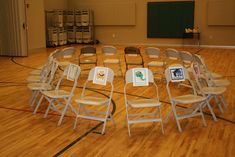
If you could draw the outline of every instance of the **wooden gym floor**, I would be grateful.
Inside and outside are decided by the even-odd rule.
[[[116,77],[114,83],[115,86],[113,98],[113,104],[114,118],[116,122],[116,127],[110,122],[107,123],[105,136],[100,134],[102,123],[93,121],[83,120],[79,120],[76,131],[72,130],[75,117],[69,110],[61,126],[57,128],[57,123],[59,119],[59,114],[51,111],[48,117],[44,120],[43,115],[47,106],[45,100],[36,115],[32,114],[33,108],[29,106],[30,91],[27,87],[26,79],[30,71],[43,64],[48,56],[54,49],[39,50],[28,55],[28,57],[0,57],[0,157],[27,156],[67,156],[114,157],[133,156],[137,157],[152,156],[165,157],[170,156],[174,157],[181,156],[192,156],[235,157],[235,100],[234,96],[235,90],[235,49],[202,49],[198,52],[193,48],[183,48],[176,47],[176,49],[183,50],[187,50],[193,53],[197,52],[204,57],[208,66],[211,70],[222,74],[227,79],[231,81],[231,86],[227,90],[224,96],[229,106],[222,115],[214,102],[211,103],[218,118],[218,122],[214,122],[211,116],[206,109],[204,111],[207,124],[204,128],[200,117],[187,119],[181,121],[183,132],[179,134],[173,115],[170,117],[169,121],[164,123],[165,134],[163,136],[159,123],[154,123],[136,124],[131,127],[132,137],[128,136],[127,128],[125,125],[125,109],[123,93],[123,84],[124,82],[122,77]],[[170,106],[164,82],[159,81],[157,84],[159,88],[160,96],[162,103],[162,112],[165,119]],[[148,90],[137,90],[129,92],[133,97],[137,98],[141,96],[152,97],[152,92]],[[80,96],[82,87],[87,75],[82,74],[78,82],[78,87],[75,91],[75,98]],[[91,86],[90,89],[91,94],[107,94],[95,86]],[[123,54],[124,46],[118,46],[119,51]],[[99,57],[99,65],[101,65],[102,57]],[[183,93],[188,89],[178,89]],[[159,47],[162,51],[167,47]],[[97,46],[99,52],[101,45]],[[79,52],[80,46],[76,46]],[[76,107],[73,99],[72,104]],[[123,62],[122,69],[125,69]]]

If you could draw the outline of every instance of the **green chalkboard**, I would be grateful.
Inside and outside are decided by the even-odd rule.
[[[194,2],[192,1],[179,1],[175,2],[148,2],[147,7],[147,37],[150,38],[183,38],[183,36],[185,28],[193,28],[194,26]]]

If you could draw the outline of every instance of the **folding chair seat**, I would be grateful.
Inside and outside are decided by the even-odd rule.
[[[40,75],[42,70],[43,69],[37,69],[32,71],[31,70],[30,75]]]
[[[183,119],[197,116],[201,116],[204,126],[206,126],[206,124],[202,110],[204,106],[208,107],[213,117],[215,117],[214,113],[206,97],[198,95],[195,88],[193,83],[190,78],[188,72],[183,66],[179,64],[174,64],[176,65],[171,65],[165,70],[165,74],[167,83],[166,86],[168,94],[170,100],[173,113],[178,127],[179,132],[183,132],[179,121]],[[189,93],[185,92],[183,95],[175,94],[178,93],[172,89],[176,86],[170,85],[178,82],[182,82],[189,81],[192,86],[192,94],[190,89]],[[178,104],[185,105],[186,105],[185,108],[178,109]],[[174,90],[179,90],[177,86]]]
[[[43,82],[30,83],[26,86],[32,91],[32,95],[30,101],[31,107],[35,102],[37,97],[40,92],[41,91],[52,90],[53,88],[52,80],[53,82],[53,80],[58,67],[58,63],[59,64],[55,59],[52,62],[52,66],[51,66],[49,74],[48,79],[43,81]]]
[[[104,55],[103,62],[103,64],[106,68],[109,65],[116,65],[118,66],[116,71],[118,72],[116,73],[121,73],[122,76],[121,64],[120,60],[120,56],[119,55],[116,47],[112,46],[103,46],[101,50]],[[115,67],[114,69],[116,69]]]
[[[197,62],[193,62],[195,63],[192,63],[191,68],[195,78],[196,78],[196,82],[199,90],[198,93],[202,95],[207,97],[209,102],[212,98],[215,98],[217,104],[221,112],[223,113],[223,109],[219,100],[218,97],[220,97],[222,102],[225,107],[227,107],[226,101],[225,100],[223,96],[223,94],[226,90],[226,87],[212,87],[208,85],[204,76],[202,75],[206,75]]]
[[[88,77],[83,87],[82,93],[80,98],[75,100],[78,106],[78,109],[76,113],[76,117],[74,125],[74,130],[76,127],[78,118],[82,118],[92,120],[98,121],[102,121],[103,123],[102,134],[104,134],[107,121],[112,120],[115,126],[115,123],[112,115],[110,111],[110,107],[113,93],[113,85],[114,73],[112,69],[105,67],[95,67],[90,70]],[[96,83],[97,84],[102,87],[102,89],[106,87],[109,92],[108,97],[94,96],[90,96],[89,92],[86,90],[88,90],[88,86],[90,83],[93,87]]]
[[[44,118],[46,118],[50,109],[51,109],[60,113],[61,113],[60,121],[59,119],[57,126],[61,125],[63,118],[66,112],[68,107],[73,111],[71,112],[77,113],[71,104],[71,100],[74,94],[74,91],[77,85],[77,80],[80,74],[80,70],[81,71],[79,66],[74,64],[70,64],[68,65],[67,65],[60,79],[59,79],[55,89],[54,90],[46,91],[41,91],[41,93],[43,97],[41,97],[35,109],[34,113],[36,113],[36,112],[39,107],[41,103],[43,98],[44,98],[49,102],[49,106],[47,108]],[[63,82],[67,82],[68,81],[72,82],[73,85],[71,86],[70,90],[66,88],[67,89],[62,88]]]
[[[97,63],[97,59],[96,48],[92,46],[85,46],[81,48],[80,51],[79,61],[79,65],[84,64],[94,64],[96,67]]]
[[[134,69],[129,69],[126,73],[125,77],[124,96],[125,100],[127,124],[128,126],[128,133],[131,137],[130,124],[152,122],[160,122],[161,124],[162,133],[164,133],[162,116],[160,111],[161,103],[159,100],[158,91],[157,85],[155,84],[153,75],[152,71],[146,68],[132,68]],[[130,94],[131,91],[133,91],[134,86],[140,86],[136,88],[138,88],[143,89],[141,88],[147,87],[148,90],[154,89],[153,94],[154,92],[154,96],[153,98],[145,99],[130,99],[127,94],[128,93]],[[141,76],[143,83],[138,85],[138,80]]]
[[[163,78],[165,67],[165,63],[161,58],[160,54],[160,49],[158,48],[152,47],[148,47],[146,48],[145,49],[145,53],[148,57],[147,67],[152,70],[155,69],[154,74],[158,74],[161,80]]]
[[[226,87],[230,85],[232,83],[228,80],[226,79],[216,78],[218,79],[214,78],[215,77],[218,76],[218,75],[214,73],[214,76],[213,78],[213,74],[213,73],[210,72],[205,64],[205,63],[201,56],[200,56],[196,54],[194,55],[195,63],[196,61],[199,65],[201,70],[204,74],[205,80],[206,78],[207,83],[209,86],[222,87]]]
[[[143,57],[142,56],[140,52],[140,49],[136,47],[125,47],[124,52],[125,62],[126,66],[126,70],[128,70],[128,66],[133,65],[131,66],[135,65],[133,66],[139,66],[144,67]]]

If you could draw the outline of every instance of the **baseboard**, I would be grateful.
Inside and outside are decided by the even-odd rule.
[[[132,46],[157,46],[172,47],[193,47],[198,48],[198,45],[190,45],[174,44],[161,44],[145,43],[124,43],[126,44],[120,43],[106,43],[109,45],[117,45]],[[235,46],[225,45],[200,45],[200,48],[214,48],[229,49],[235,49]],[[105,45],[105,43],[101,43],[104,45]]]
[[[235,46],[231,46],[225,45],[227,46],[221,45],[200,45],[200,47],[205,48],[217,48],[230,49],[235,49]]]

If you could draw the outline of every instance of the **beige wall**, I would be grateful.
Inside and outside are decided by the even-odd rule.
[[[45,11],[46,10],[61,9],[67,9],[67,0],[44,0]]]
[[[96,26],[95,29],[96,33],[96,37],[99,41],[103,43],[132,44],[130,43],[137,44],[160,44],[164,45],[175,44],[182,44],[182,39],[161,39],[163,38],[149,39],[147,37],[147,2],[154,1],[158,0],[98,0],[100,1],[94,0],[68,0],[68,8],[82,8],[91,5],[94,7],[95,5],[100,6],[99,4],[104,3],[114,3],[112,4],[123,2],[134,2],[136,5],[136,17],[135,21],[136,25],[134,26]],[[235,26],[207,26],[207,0],[195,0],[195,27],[199,27],[201,34],[201,44],[206,45],[220,45],[235,46]],[[173,0],[163,0],[166,1],[175,1]],[[106,15],[109,16],[109,14]]]
[[[44,16],[45,18],[44,11],[44,4],[43,0],[29,0],[26,2],[30,5],[29,6],[27,9],[27,14],[28,32],[28,46],[29,50],[31,50],[45,47],[46,46],[45,37],[45,23]]]
[[[45,26],[45,10],[60,9],[67,9],[67,0],[28,0],[26,1],[29,5],[29,7],[27,8],[27,12],[28,32],[28,46],[29,50],[32,50],[40,48],[45,48],[46,46]]]

